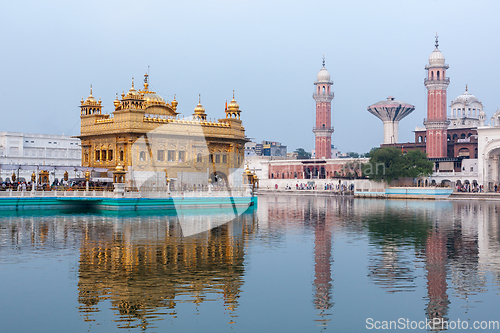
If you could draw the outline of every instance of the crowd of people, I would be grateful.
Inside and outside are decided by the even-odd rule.
[[[338,191],[336,192],[353,191],[354,189],[354,184],[347,185],[343,184],[340,184],[331,183],[323,185],[319,188],[327,191]],[[318,190],[318,185],[316,184],[302,183],[297,183],[296,185],[295,183],[295,189],[292,185],[291,187],[288,183],[285,187],[285,190]],[[274,189],[278,189],[278,184],[276,184]]]
[[[64,190],[81,190],[86,188],[86,184],[85,181],[67,181],[63,180],[59,181],[57,180],[50,184],[47,183],[43,184],[36,184],[35,190],[39,191]],[[32,182],[21,181],[11,182],[13,181],[7,182],[2,182],[0,187],[0,191],[32,191]],[[108,190],[113,188],[112,184],[99,182],[89,182],[89,189],[98,190]]]
[[[457,184],[456,188],[457,192],[477,193],[479,193],[484,192],[484,188],[483,185],[473,184],[468,183],[464,184]],[[497,192],[497,185],[495,185],[495,192]]]

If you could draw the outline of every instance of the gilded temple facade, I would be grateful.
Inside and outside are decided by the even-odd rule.
[[[243,171],[241,167],[244,159],[244,145],[247,141],[240,117],[241,112],[233,94],[233,100],[225,107],[225,117],[216,121],[209,121],[200,100],[190,117],[181,117],[177,110],[178,103],[175,98],[170,103],[149,89],[148,75],[145,74],[143,90],[136,90],[132,79],[132,86],[127,93],[121,93],[121,100],[117,96],[114,102],[114,111],[110,114],[102,114],[102,100],[97,101],[92,94],[92,87],[87,100],[81,100],[81,129],[82,165],[91,168],[106,168],[111,172],[122,168],[126,171],[125,180],[126,186],[166,186],[166,179],[170,180],[174,186],[205,186],[209,184],[229,184],[235,186],[241,183]]]

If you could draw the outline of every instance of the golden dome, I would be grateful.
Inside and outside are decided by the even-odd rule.
[[[201,94],[199,97],[199,102],[197,106],[195,107],[194,112],[197,115],[205,114],[205,109],[201,104]]]
[[[227,108],[230,111],[238,111],[239,109],[239,104],[235,101],[234,94],[234,90],[233,93],[233,98],[229,104]]]
[[[92,94],[92,84],[90,87],[90,94],[87,98],[85,102],[85,103],[89,104],[91,103],[95,103],[97,102],[93,95]]]
[[[164,99],[153,91],[149,91],[149,77],[147,73],[144,76],[144,89],[139,91],[139,92],[143,97],[146,102],[146,106],[151,105],[166,105],[166,103]]]
[[[134,85],[134,78],[132,78],[132,85],[129,91],[128,91],[126,95],[127,97],[130,96],[139,96],[140,94],[135,90]]]
[[[174,97],[174,98],[172,102],[171,103],[172,106],[174,110],[175,111],[177,107],[178,103],[175,98],[175,94]]]
[[[206,120],[205,108],[201,105],[201,95],[199,95],[199,102],[197,106],[195,107],[193,116],[196,119]]]
[[[114,105],[116,109],[120,104],[120,102],[118,98],[118,92],[116,95],[116,99],[114,101]]]
[[[165,104],[165,100],[160,96],[156,94],[157,93],[151,91],[147,91],[146,93],[145,91],[143,96],[146,101],[152,104]]]

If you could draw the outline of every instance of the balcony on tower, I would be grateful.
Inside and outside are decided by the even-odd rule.
[[[450,79],[449,77],[445,77],[443,78],[425,78],[424,80],[424,84],[429,82],[429,83],[433,82],[438,83],[445,83],[449,84],[450,83]]]

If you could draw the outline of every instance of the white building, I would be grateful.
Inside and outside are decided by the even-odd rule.
[[[483,110],[483,106],[481,102],[473,95],[469,93],[466,86],[466,91],[451,102],[450,109],[450,115],[449,119],[450,123],[448,129],[463,128],[473,128],[481,126],[485,126],[484,125],[486,119],[486,115]]]
[[[51,175],[55,178],[61,179],[65,171],[81,166],[81,150],[80,139],[62,135],[33,134],[14,132],[0,132],[0,181],[6,181],[15,172],[17,177],[26,179],[26,181],[30,181],[32,172],[37,172],[36,166],[40,166],[41,171],[43,166],[51,166],[47,168],[52,170]],[[70,174],[70,178],[81,175]]]
[[[480,145],[478,128],[484,125],[486,117],[482,103],[473,95],[469,93],[466,86],[466,91],[450,102],[450,111],[448,118],[450,124],[447,129],[448,134],[448,142],[453,142],[457,145],[473,143],[478,139],[478,146]],[[475,150],[464,147],[453,153],[462,159],[458,162],[440,162],[440,168],[448,171],[436,171],[429,179],[437,184],[443,183],[447,185],[454,186],[461,184],[484,185],[486,190],[488,190],[487,185],[480,176],[480,155],[476,155]],[[454,163],[459,163],[460,171],[450,171],[455,169]],[[416,128],[415,132],[425,131],[425,128]],[[451,164],[448,168],[444,165],[447,163]]]

